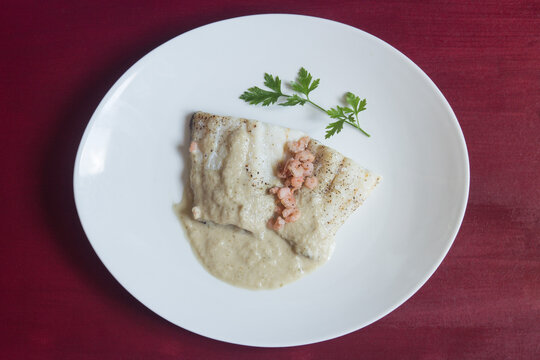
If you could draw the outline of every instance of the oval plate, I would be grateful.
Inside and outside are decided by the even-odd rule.
[[[333,338],[361,328],[383,317],[404,302],[423,285],[439,265],[452,244],[463,218],[468,196],[469,170],[467,150],[459,124],[448,103],[433,83],[413,62],[384,42],[356,28],[324,19],[294,15],[257,15],[226,20],[201,27],[174,38],[146,55],[126,72],[105,96],[90,120],[79,147],[74,170],[74,189],[77,208],[83,227],[95,251],[112,274],[133,296],[162,317],[179,326],[207,337],[238,344],[273,347],[307,344]],[[173,211],[173,205],[181,200],[187,172],[188,119],[197,110],[254,119],[300,129],[384,177],[382,183],[338,232],[336,251],[327,264],[300,280],[277,290],[251,291],[231,286],[211,276],[198,262]],[[369,139],[353,128],[347,128],[329,140],[324,140],[324,129],[329,120],[325,114],[311,107],[258,107],[247,105],[237,97],[250,86],[261,85],[264,72],[278,75],[284,80],[293,80],[302,65],[322,82],[311,96],[326,107],[340,104],[347,90],[367,99],[367,111],[360,114],[361,125],[373,135]],[[289,34],[310,33],[300,41]]]

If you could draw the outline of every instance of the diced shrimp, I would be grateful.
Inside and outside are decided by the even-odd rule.
[[[295,208],[286,208],[282,210],[281,214],[283,218],[286,218],[292,214],[295,210],[298,210]]]
[[[282,229],[285,224],[285,220],[280,216],[278,216],[275,221],[273,225],[273,229],[277,231]]]
[[[290,180],[290,185],[292,186],[293,190],[293,191],[301,188],[304,181],[304,178],[302,177],[291,177]]]
[[[281,200],[285,198],[290,197],[292,194],[290,188],[286,187],[282,187],[284,188],[280,188],[277,193],[277,197]]]
[[[304,169],[303,176],[311,176],[314,168],[313,163],[309,162],[306,162],[302,164],[302,168]]]
[[[294,160],[293,158],[289,158],[285,163],[281,169],[282,170],[278,171],[278,177],[281,178],[285,179],[288,177],[289,173],[289,168]]]
[[[295,208],[296,209],[293,209],[291,213],[285,218],[285,222],[289,223],[296,222],[300,217],[300,213],[299,209]]]
[[[282,199],[281,198],[281,203],[286,207],[284,208],[289,208],[296,207],[296,201],[293,195],[290,196]]]
[[[287,169],[288,169],[293,176],[296,177],[302,176],[304,171],[301,165],[301,162],[297,160],[292,160],[289,164]]]
[[[303,176],[304,172],[304,169],[300,166],[291,171],[291,173],[293,176],[294,177],[299,177]]]
[[[295,159],[300,161],[303,162],[313,162],[315,158],[315,157],[309,150],[305,150],[295,154]]]
[[[318,179],[315,177],[307,177],[305,180],[304,184],[307,188],[312,189],[314,189],[318,184]]]
[[[190,144],[189,148],[189,152],[192,153],[198,150],[198,146],[197,142],[193,141]]]
[[[288,146],[290,151],[294,153],[297,153],[302,151],[306,149],[307,145],[309,142],[309,137],[306,136],[301,138],[297,141],[293,141],[289,142]]]
[[[291,153],[296,153],[303,150],[298,142],[299,141],[290,141],[288,144],[289,151],[293,152]]]
[[[289,171],[290,171],[294,168],[301,166],[301,162],[293,158],[289,158],[285,165],[285,169]]]
[[[309,136],[304,136],[298,140],[299,145],[303,148],[303,150],[307,148],[307,144],[308,145],[310,140]]]
[[[305,136],[296,141],[291,141],[287,144],[289,149],[294,155],[287,159],[278,170],[277,176],[283,180],[284,187],[273,187],[269,189],[269,193],[276,195],[278,202],[273,212],[278,215],[276,219],[270,219],[267,224],[269,228],[276,230],[282,229],[285,224],[297,221],[300,217],[300,211],[297,207],[294,192],[299,189],[304,185],[312,190],[318,183],[317,179],[312,176],[314,168],[313,162],[315,157],[310,151],[306,149],[311,138]]]

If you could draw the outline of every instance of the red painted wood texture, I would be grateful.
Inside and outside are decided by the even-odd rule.
[[[4,0],[0,5],[0,122],[1,175],[0,308],[0,359],[210,359],[540,359],[540,3],[536,1],[355,1],[351,0],[181,1],[26,1]],[[161,319],[135,300],[114,280],[95,255],[82,230],[74,208],[72,189],[72,170],[77,145],[90,116],[105,92],[129,66],[150,50],[174,36],[210,22],[243,15],[275,12],[297,13],[328,18],[358,27],[388,42],[408,56],[430,76],[446,96],[461,123],[469,150],[471,169],[471,187],[468,209],[460,232],[445,261],[425,286],[399,309],[369,327],[334,340],[306,346],[280,349],[262,349],[231,345],[192,334]]]

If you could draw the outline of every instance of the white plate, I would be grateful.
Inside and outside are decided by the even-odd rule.
[[[114,276],[130,293],[149,308],[172,323],[204,336],[238,344],[273,347],[306,344],[336,337],[363,327],[379,319],[400,305],[420,288],[437,268],[453,242],[463,217],[468,196],[469,170],[466,146],[457,120],[446,100],[430,79],[410,60],[383,41],[353,27],[323,19],[296,15],[259,15],[232,19],[204,26],[174,38],[146,55],[122,76],[104,98],[95,112],[83,136],[75,162],[74,189],[78,213],[87,236],[99,257]],[[299,281],[273,291],[251,291],[231,286],[211,276],[197,261],[173,211],[173,205],[181,200],[184,186],[188,119],[195,110],[250,118],[300,129],[383,176],[383,181],[367,201],[338,232],[336,251],[327,264]],[[322,81],[311,97],[327,107],[338,104],[347,90],[367,98],[367,111],[361,113],[361,125],[373,135],[370,139],[350,127],[330,140],[324,142],[324,128],[329,120],[325,114],[309,107],[258,107],[247,105],[237,97],[251,85],[262,85],[263,72],[269,72],[291,81],[302,65]]]

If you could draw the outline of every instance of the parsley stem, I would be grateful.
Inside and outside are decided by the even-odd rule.
[[[310,100],[309,99],[308,97],[307,102],[308,102],[317,108],[326,113],[327,113],[327,110],[326,110],[320,106]]]
[[[350,122],[346,120],[345,122],[361,131],[364,134],[369,137],[371,137],[370,134],[369,134],[365,131],[358,125],[352,122]]]
[[[308,101],[308,102],[322,111],[326,113],[328,111],[326,110],[320,106],[316,104],[309,100]]]
[[[309,97],[306,97],[304,100],[312,105],[317,108],[326,113],[327,113],[327,110],[315,103],[310,100]],[[291,95],[280,93],[280,97],[281,96],[288,98],[292,96]]]
[[[363,128],[358,127],[358,129],[368,137],[371,137],[370,134],[369,134],[362,129]]]

